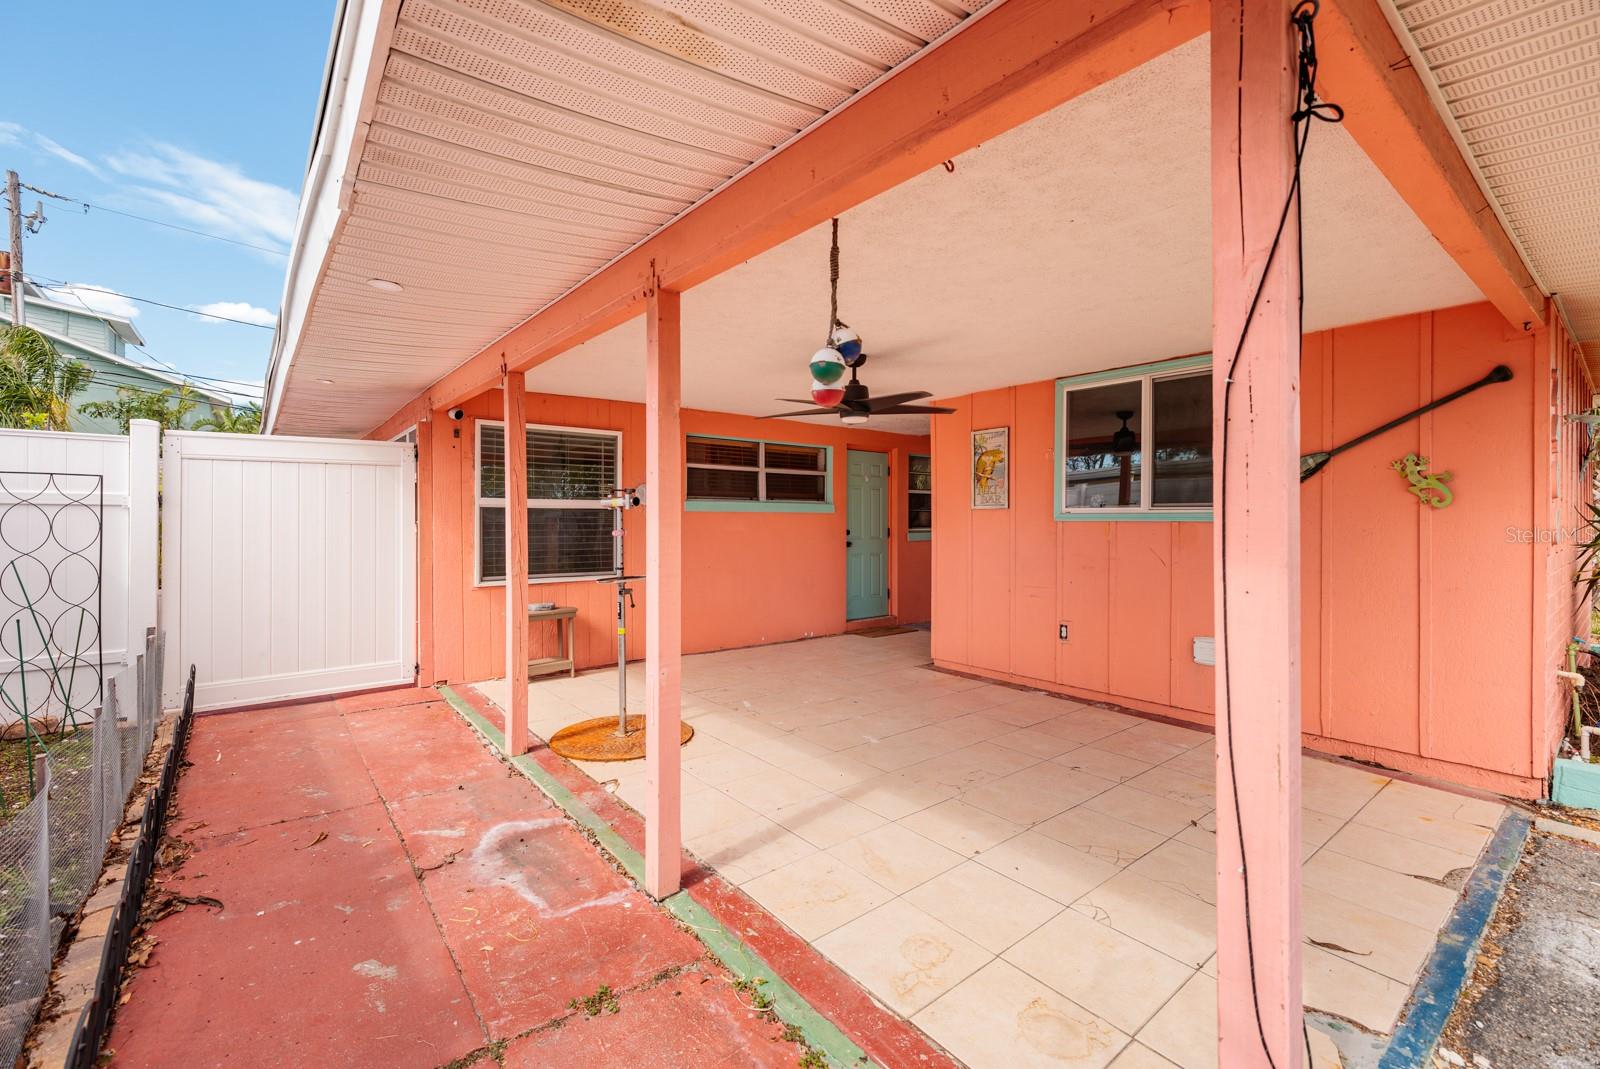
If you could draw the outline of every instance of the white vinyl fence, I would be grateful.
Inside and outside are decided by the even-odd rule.
[[[406,443],[168,431],[164,437],[162,621],[168,637],[168,705],[190,663],[197,667],[196,709],[211,709],[409,683],[415,679],[415,451]]]
[[[89,719],[102,701],[105,680],[142,653],[146,632],[157,625],[158,426],[150,421],[134,421],[128,436],[13,430],[0,430],[0,724],[16,721],[24,708],[35,721]]]

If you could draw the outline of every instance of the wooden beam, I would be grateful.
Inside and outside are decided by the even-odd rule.
[[[640,313],[654,270],[664,286],[681,291],[778,245],[805,230],[1195,38],[1207,30],[1208,5],[1199,0],[1006,0],[944,43],[907,64],[841,110],[440,379],[429,391],[434,406],[450,407],[495,386],[504,352],[512,369],[530,368]]]
[[[648,296],[645,407],[646,469],[645,525],[646,529],[645,638],[647,803],[645,844],[646,866],[645,891],[659,900],[679,891],[681,877],[681,835],[680,704],[682,625],[681,537],[685,495],[681,411],[680,293],[652,287]]]
[[[1321,97],[1339,103],[1345,110],[1344,126],[1408,205],[1489,301],[1514,325],[1540,326],[1546,321],[1545,300],[1516,247],[1499,220],[1423,82],[1380,7],[1380,0],[1324,0],[1317,23]]]
[[[522,372],[511,371],[503,375],[504,452],[506,493],[505,544],[506,611],[505,618],[505,658],[508,693],[504,739],[506,752],[513,757],[529,749],[528,684],[527,680],[529,579],[528,572],[528,502],[526,435],[526,382]]]
[[[1300,886],[1300,575],[1298,239],[1293,224],[1285,227],[1275,255],[1270,254],[1294,176],[1295,45],[1289,17],[1294,0],[1217,0],[1212,9],[1211,58],[1212,239],[1214,290],[1214,593],[1216,639],[1218,974],[1219,1064],[1234,1069],[1288,1069],[1302,1065]]]

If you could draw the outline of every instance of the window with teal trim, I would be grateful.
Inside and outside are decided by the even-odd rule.
[[[1098,510],[1143,514],[1209,511],[1212,501],[1212,403],[1210,367],[1194,367],[1192,358],[1172,365],[1150,365],[1121,376],[1098,374],[1060,381],[1058,421],[1061,435],[1057,494],[1058,514],[1092,514]]]
[[[932,532],[932,480],[931,457],[913,454],[908,457],[908,531],[912,536]]]
[[[687,491],[688,500],[715,502],[824,503],[828,500],[828,452],[827,447],[690,435],[686,439]]]

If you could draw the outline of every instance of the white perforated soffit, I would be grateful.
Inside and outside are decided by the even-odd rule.
[[[1592,346],[1600,342],[1600,0],[1397,0],[1392,9],[1416,56],[1421,56],[1437,99],[1446,110],[1487,191],[1544,289],[1560,295],[1578,338]]]
[[[454,366],[941,37],[993,0],[405,0],[399,11],[356,175],[347,222],[320,281],[289,371],[278,430],[287,434],[352,434],[367,430]],[[366,285],[373,277],[401,283],[402,293],[383,293]]]

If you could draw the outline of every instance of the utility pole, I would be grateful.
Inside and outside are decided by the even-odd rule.
[[[7,170],[7,196],[9,204],[10,288],[13,324],[20,327],[25,324],[23,292],[22,227],[19,178],[15,170]]]

